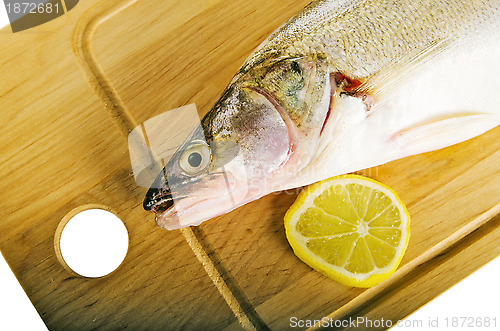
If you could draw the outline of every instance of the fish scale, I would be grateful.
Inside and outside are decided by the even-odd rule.
[[[500,10],[500,2],[495,0],[491,1],[429,0],[416,1],[406,0],[381,0],[351,1],[322,0],[314,1],[299,14],[270,36],[249,58],[243,70],[250,68],[263,57],[276,56],[298,57],[314,54],[325,54],[334,68],[353,78],[361,78],[370,76],[409,52],[418,52],[433,45],[436,40],[445,40],[473,35],[477,30],[494,28],[498,21]]]
[[[167,163],[156,182],[166,177],[164,188],[152,187],[146,194],[144,208],[157,213],[156,224],[168,230],[199,224],[272,192],[304,186],[333,176],[372,167],[411,155],[427,152],[461,142],[490,130],[500,124],[500,99],[496,77],[500,76],[500,1],[420,0],[341,1],[319,0],[311,3],[272,34],[251,54],[234,77],[218,101],[201,121],[207,144],[200,146],[194,135],[187,139]],[[190,158],[189,152],[201,148],[211,160],[200,163],[206,166],[193,172],[181,166]],[[470,82],[471,74],[481,78]]]

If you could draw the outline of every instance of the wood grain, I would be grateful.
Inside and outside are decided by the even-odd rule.
[[[412,218],[412,235],[409,248],[398,271],[386,282],[368,290],[345,287],[313,271],[294,256],[284,236],[283,215],[296,198],[297,190],[270,195],[193,229],[169,232],[155,227],[152,215],[142,210],[142,199],[147,189],[135,184],[128,155],[127,135],[135,126],[158,114],[194,102],[201,116],[206,113],[249,53],[273,31],[310,1],[259,0],[248,2],[221,0],[165,1],[141,0],[135,1],[82,1],[66,15],[36,28],[14,34],[6,29],[0,30],[0,39],[5,46],[0,51],[0,108],[3,118],[0,128],[0,197],[3,204],[0,210],[0,249],[49,329],[114,329],[127,327],[133,329],[285,329],[291,316],[311,319],[364,316],[400,319],[498,255],[498,217],[500,198],[500,127],[466,142],[444,149],[399,160],[362,172],[394,188],[408,207]],[[124,263],[113,274],[97,279],[81,278],[62,266],[54,247],[54,236],[61,221],[69,212],[91,204],[99,204],[113,211],[124,221],[130,235],[130,248]],[[389,308],[396,303],[403,308],[397,311]]]
[[[142,210],[141,203],[146,190],[137,186],[131,173],[126,136],[121,133],[119,124],[112,118],[75,60],[72,41],[75,25],[89,8],[104,3],[86,2],[58,19],[36,28],[16,34],[3,30],[1,36],[3,48],[0,52],[2,75],[0,90],[0,107],[4,120],[1,125],[2,141],[2,207],[0,213],[0,249],[49,329],[115,329],[127,327],[134,329],[217,329],[236,319],[180,232],[168,232],[158,229],[152,221],[152,215]],[[76,276],[65,269],[57,259],[54,247],[54,234],[63,217],[79,206],[95,203],[109,207],[123,220],[129,232],[130,248],[126,259],[116,272],[100,279],[88,279]]]
[[[455,279],[450,278],[449,273],[455,273],[460,278],[464,278],[477,269],[477,262],[485,264],[500,254],[500,247],[491,243],[500,240],[500,217],[497,215],[482,226],[468,235],[462,240],[447,247],[438,255],[415,267],[403,277],[394,282],[391,286],[359,304],[347,313],[347,311],[338,311],[328,316],[334,320],[355,319],[362,317],[373,321],[382,319],[391,321],[392,325],[396,325],[397,321],[408,315],[455,283]],[[358,328],[348,327],[343,330],[360,329]],[[314,326],[311,330],[320,328],[320,325]],[[384,328],[369,327],[374,330]]]

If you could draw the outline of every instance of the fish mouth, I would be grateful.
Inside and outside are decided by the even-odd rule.
[[[158,226],[165,229],[170,230],[178,229],[183,227],[199,225],[204,221],[219,215],[226,211],[219,212],[221,205],[231,209],[235,208],[235,199],[232,197],[235,191],[236,182],[233,176],[227,172],[217,172],[209,175],[208,178],[201,179],[188,183],[184,189],[185,193],[177,192],[172,193],[168,186],[157,189],[150,189],[143,203],[144,209],[156,214],[155,220]]]
[[[160,213],[172,207],[174,203],[172,195],[168,187],[158,189],[154,188],[150,188],[146,195],[146,196],[143,202],[143,206],[144,210],[154,213]]]
[[[157,196],[152,200],[145,199],[143,203],[143,207],[145,210],[156,214],[161,213],[167,210],[173,206],[174,203],[171,192],[167,192],[166,194]]]
[[[189,215],[185,215],[186,210],[202,208],[209,202],[212,204],[214,203],[216,199],[206,198],[189,204],[180,208],[176,206],[173,202],[168,206],[170,207],[163,206],[159,209],[157,211],[155,219],[156,224],[160,227],[167,230],[174,230],[186,227],[187,226],[195,226],[201,224],[204,220],[197,223],[192,223],[189,219]],[[182,199],[175,202],[178,205]],[[217,214],[212,217],[218,216]]]
[[[188,197],[188,194],[182,194],[178,192],[175,193],[175,197],[167,183],[162,186],[164,187],[155,188],[157,187],[152,187],[149,189],[143,202],[143,208],[147,211],[157,214],[162,213],[169,209],[173,207],[174,203],[174,198],[176,202],[177,201]],[[201,182],[201,178],[190,182],[179,185],[178,186],[187,188],[198,184]],[[212,177],[218,173],[209,175]]]

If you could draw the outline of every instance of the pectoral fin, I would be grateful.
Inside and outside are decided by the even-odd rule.
[[[500,125],[500,115],[496,114],[477,113],[475,114],[458,114],[454,116],[430,122],[402,130],[393,135],[390,140],[400,148],[408,155],[416,154],[443,148],[472,138]]]
[[[412,79],[415,73],[421,72],[426,70],[432,66],[436,59],[446,51],[453,47],[453,39],[447,38],[437,40],[418,52],[410,52],[396,59],[376,73],[372,74],[368,80],[361,87],[358,92],[362,92],[362,94],[370,96],[376,100],[382,100],[395,89],[405,84]]]

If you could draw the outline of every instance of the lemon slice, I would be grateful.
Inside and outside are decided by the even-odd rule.
[[[392,189],[369,178],[355,175],[344,175],[325,180],[312,185],[303,190],[285,215],[285,228],[287,238],[296,255],[314,269],[339,282],[349,286],[362,287],[371,287],[388,278],[397,268],[408,245],[410,230],[410,219],[407,209]]]

